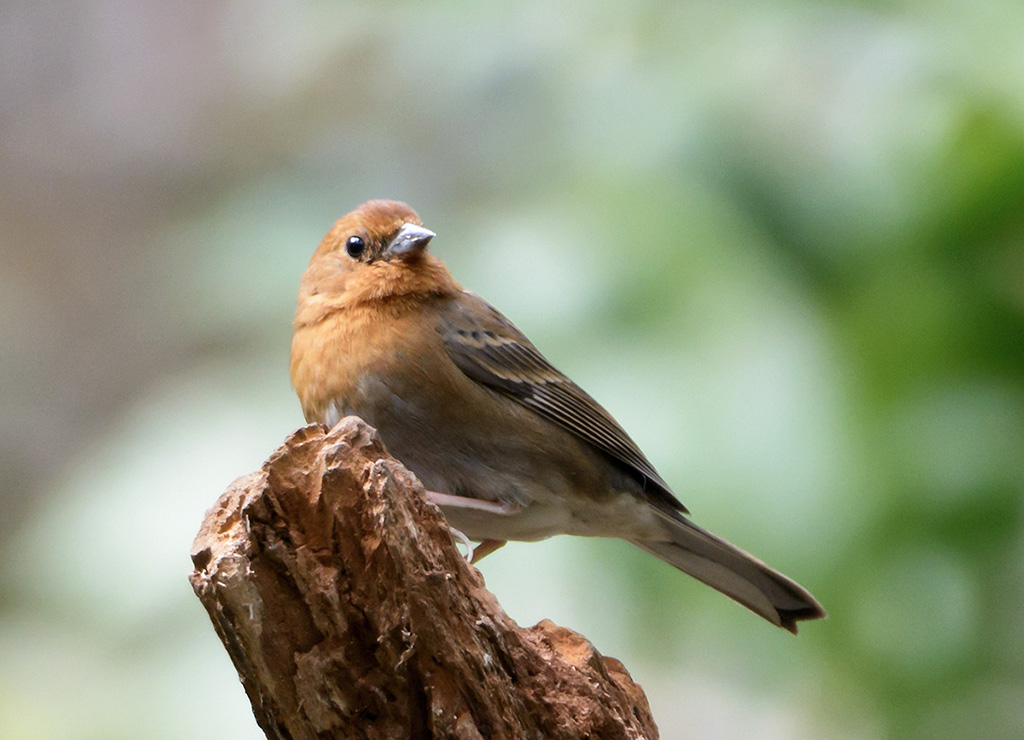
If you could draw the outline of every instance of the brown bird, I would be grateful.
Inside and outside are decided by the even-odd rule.
[[[433,236],[412,209],[402,203],[378,200],[365,203],[338,221],[317,248],[301,281],[291,356],[291,377],[307,421],[334,425],[345,415],[356,414],[378,429],[390,451],[417,475],[452,527],[480,543],[476,559],[511,540],[535,541],[559,534],[617,537],[627,540],[721,592],[776,625],[796,633],[798,621],[825,617],[822,607],[804,588],[754,557],[690,522],[686,509],[631,438],[603,407],[552,365],[507,318],[475,294],[463,290],[428,246]]]

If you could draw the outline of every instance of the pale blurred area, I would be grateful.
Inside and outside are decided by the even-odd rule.
[[[432,245],[461,282],[503,310],[559,366],[616,414],[702,524],[760,556],[813,590],[831,614],[792,637],[625,543],[564,538],[509,546],[481,563],[490,588],[521,625],[548,617],[589,637],[603,653],[620,658],[647,692],[664,738],[872,739],[1024,738],[1024,5],[1017,0],[888,3],[546,2],[517,3],[156,2],[0,2],[0,734],[5,740],[261,738],[231,665],[188,582],[190,544],[205,510],[233,478],[253,470],[303,419],[287,379],[290,326],[299,275],[333,220],[370,197],[406,200],[438,235]]]

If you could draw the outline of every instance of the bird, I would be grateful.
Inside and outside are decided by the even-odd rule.
[[[800,621],[826,617],[824,609],[806,589],[753,556],[691,522],[688,511],[630,436],[598,402],[552,365],[513,323],[483,299],[462,287],[428,246],[436,236],[406,203],[371,199],[338,220],[318,245],[301,279],[291,345],[290,376],[307,422],[334,426],[345,416],[356,415],[377,429],[389,451],[419,478],[429,499],[440,507],[451,528],[478,542],[475,561],[509,541],[536,541],[560,534],[622,538],[722,593],[768,621],[795,634]]]

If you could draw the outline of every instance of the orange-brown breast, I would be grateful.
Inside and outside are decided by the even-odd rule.
[[[293,339],[291,363],[291,380],[298,394],[307,421],[325,421],[327,406],[333,402],[341,406],[351,405],[360,378],[368,374],[388,374],[397,370],[397,365],[412,337],[422,336],[421,322],[414,312],[406,312],[404,316],[387,316],[390,312],[373,305],[358,305],[333,312],[313,326],[297,328]]]
[[[360,266],[344,276],[323,273],[324,263],[313,262],[304,277],[295,322],[291,359],[291,380],[298,394],[307,421],[323,421],[329,404],[351,405],[360,378],[368,374],[388,374],[402,370],[411,357],[428,357],[440,351],[436,327],[436,314],[427,307],[437,298],[456,295],[461,290],[441,261],[430,254],[413,264],[383,262]]]

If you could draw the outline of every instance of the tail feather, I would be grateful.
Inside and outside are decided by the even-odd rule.
[[[668,521],[671,539],[663,541],[633,541],[634,544],[731,598],[772,623],[797,634],[797,622],[826,617],[825,611],[810,593],[798,584],[751,555],[681,517]]]

